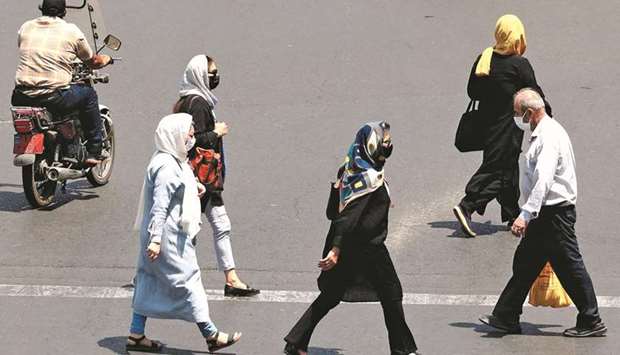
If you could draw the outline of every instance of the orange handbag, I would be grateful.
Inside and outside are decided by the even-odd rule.
[[[202,184],[206,187],[207,191],[219,191],[223,190],[223,183],[221,155],[212,149],[205,149],[198,147],[195,148],[196,153],[194,157],[190,160],[190,164],[193,170],[195,175]]]

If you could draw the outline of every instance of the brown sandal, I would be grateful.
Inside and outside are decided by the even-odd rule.
[[[230,346],[238,342],[241,337],[242,333],[236,331],[232,336],[229,334],[221,333],[218,331],[212,339],[206,340],[208,347],[209,352],[217,351]]]
[[[133,351],[153,353],[158,353],[162,351],[163,345],[155,340],[151,340],[151,345],[149,346],[141,344],[144,339],[145,341],[146,337],[144,334],[141,338],[137,338],[130,336],[127,339],[135,343],[133,344],[126,343],[126,351]]]

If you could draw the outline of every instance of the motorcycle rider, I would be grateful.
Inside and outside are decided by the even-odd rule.
[[[108,158],[109,154],[102,150],[103,128],[100,116],[97,93],[91,86],[76,84],[71,84],[73,70],[72,63],[79,59],[91,68],[98,69],[111,63],[111,56],[94,54],[82,31],[75,25],[67,22],[63,19],[66,14],[66,0],[43,0],[40,8],[42,16],[24,23],[18,32],[19,62],[16,73],[14,89],[11,102],[13,106],[31,106],[44,107],[56,114],[65,114],[75,111],[79,111],[79,116],[87,141],[86,147],[88,152],[85,163],[89,165],[95,165]]]

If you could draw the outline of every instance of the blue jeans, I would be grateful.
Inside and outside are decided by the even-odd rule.
[[[17,90],[13,91],[12,102],[12,106],[37,106],[44,107],[53,113],[62,115],[77,111],[79,112],[79,117],[87,142],[87,148],[90,153],[99,153],[102,147],[103,133],[103,128],[99,110],[98,96],[94,88],[84,85],[75,85],[75,84],[66,89],[58,90],[57,93],[40,97],[31,97],[24,94]]]
[[[133,312],[132,321],[130,329],[130,333],[137,334],[145,335],[145,328],[147,317]],[[199,322],[201,323],[196,323],[200,331],[205,339],[209,338],[215,335],[218,330],[212,322],[208,323],[204,322]]]

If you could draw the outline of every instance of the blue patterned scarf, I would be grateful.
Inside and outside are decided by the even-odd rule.
[[[385,139],[385,135],[389,132],[390,126],[386,121],[368,123],[358,130],[356,137],[349,149],[344,164],[341,169],[342,173],[338,182],[340,202],[339,207],[340,213],[352,201],[360,197],[368,194],[380,188],[384,183],[384,174],[383,167],[386,159],[380,159],[382,154],[382,145]]]

